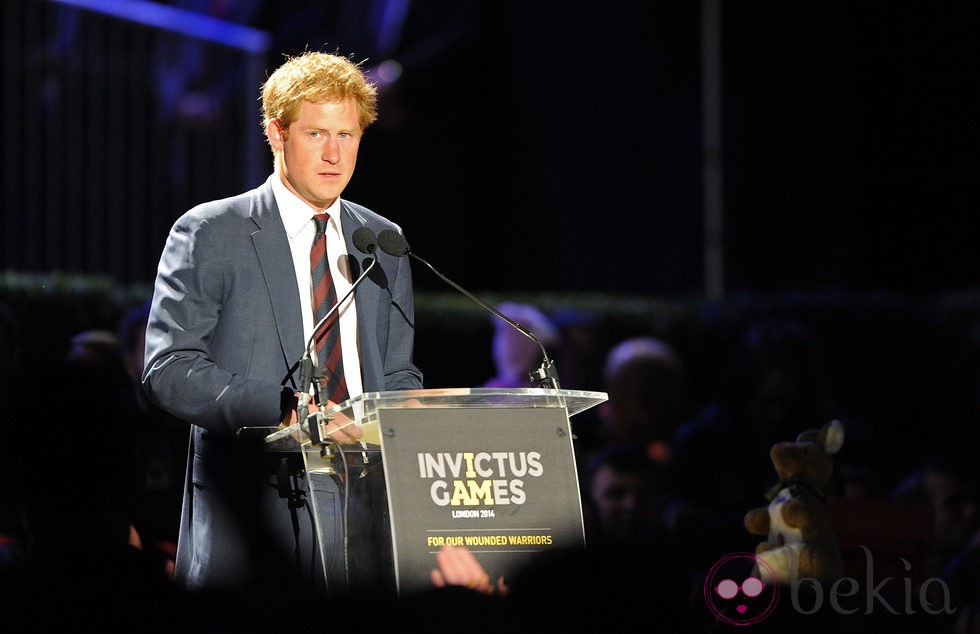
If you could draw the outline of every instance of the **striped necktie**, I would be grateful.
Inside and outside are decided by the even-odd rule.
[[[321,398],[325,397],[336,403],[342,402],[349,397],[344,376],[339,319],[339,312],[335,312],[317,330],[314,338],[319,374],[326,378],[325,387],[321,393]],[[329,217],[325,214],[319,214],[313,218],[316,225],[316,234],[310,256],[313,293],[313,310],[315,323],[319,323],[337,301],[336,292],[329,266],[326,233]]]

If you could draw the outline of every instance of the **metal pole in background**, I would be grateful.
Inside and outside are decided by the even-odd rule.
[[[703,137],[702,158],[704,233],[704,290],[706,298],[710,300],[721,298],[724,293],[724,225],[722,147],[722,88],[721,35],[721,0],[702,0],[701,31],[702,75],[702,123]]]

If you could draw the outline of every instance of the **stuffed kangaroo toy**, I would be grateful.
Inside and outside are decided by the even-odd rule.
[[[767,537],[756,547],[757,562],[755,574],[765,581],[787,584],[792,580],[806,577],[829,583],[845,574],[843,560],[831,523],[827,502],[833,469],[833,457],[842,447],[845,430],[839,421],[833,420],[818,430],[813,429],[802,432],[795,442],[778,442],[770,449],[770,457],[780,481],[770,492],[768,506],[750,509],[744,517],[744,526],[750,534]]]

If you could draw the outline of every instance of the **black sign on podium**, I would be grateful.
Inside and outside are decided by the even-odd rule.
[[[570,417],[608,399],[605,393],[537,388],[457,388],[366,393],[327,411],[338,419],[348,418],[365,432],[361,447],[354,447],[374,469],[383,468],[385,495],[373,503],[384,508],[368,508],[366,517],[390,537],[391,565],[396,591],[402,595],[432,589],[437,554],[446,547],[462,547],[471,552],[491,580],[507,579],[532,562],[536,554],[555,549],[572,549],[586,544]],[[266,436],[268,448],[303,452],[328,588],[345,581],[350,560],[338,560],[337,552],[351,526],[345,524],[343,477],[338,475],[337,459],[320,440],[319,429],[297,424]]]

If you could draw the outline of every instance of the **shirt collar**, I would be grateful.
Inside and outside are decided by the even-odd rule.
[[[301,199],[288,189],[282,181],[280,172],[276,170],[273,175],[272,182],[273,193],[283,221],[286,232],[289,237],[294,238],[306,228],[312,225],[313,210]],[[340,198],[338,197],[324,212],[331,216],[339,224]]]

